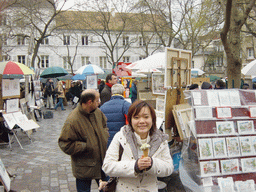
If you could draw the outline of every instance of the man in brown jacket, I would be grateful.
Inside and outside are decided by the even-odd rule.
[[[106,124],[106,118],[105,116],[98,107],[100,103],[99,94],[96,90],[88,89],[82,92],[79,104],[69,115],[62,129],[60,137],[58,141],[60,147],[62,151],[71,156],[72,170],[73,174],[76,179],[77,192],[90,192],[92,179],[96,179],[96,182],[99,183],[99,179],[104,179],[105,176],[101,169],[107,146],[108,136],[109,136]]]

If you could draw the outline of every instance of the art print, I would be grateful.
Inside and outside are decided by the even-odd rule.
[[[9,80],[11,79],[2,79],[2,96],[3,98],[18,97],[20,96],[20,84],[19,79]]]
[[[256,158],[243,158],[242,160],[241,158],[242,171],[245,172],[256,172]]]
[[[10,113],[19,111],[19,99],[10,99],[6,100],[6,113]]]
[[[252,147],[253,153],[256,154],[256,136],[252,136],[254,137],[251,137]]]
[[[212,142],[211,139],[199,139],[198,142],[199,142],[200,158],[202,159],[206,159],[213,158]]]
[[[220,188],[220,192],[232,192],[236,191],[234,189],[234,185],[233,178],[231,177],[224,178],[220,177],[216,180],[218,180],[218,184]]]
[[[166,89],[164,87],[164,81],[165,77],[164,74],[157,74],[153,73],[152,76],[152,84],[153,94],[165,95],[165,91]]]
[[[7,172],[3,163],[1,159],[0,160],[0,179],[3,183],[4,187],[6,190],[6,191],[10,191],[11,180],[8,173]]]
[[[17,122],[16,121],[12,113],[8,113],[10,114],[3,114],[4,119],[6,123],[7,124],[9,129],[13,129],[13,128]]]
[[[250,116],[251,118],[255,118],[256,116],[256,107],[249,107]]]
[[[217,118],[222,119],[232,118],[232,114],[231,107],[216,107]]]
[[[97,75],[90,75],[86,76],[86,79],[87,89],[97,89],[98,88],[97,85]]]
[[[219,94],[220,106],[230,106],[231,104],[230,100],[229,91],[220,91],[218,92]]]
[[[212,175],[216,175],[220,174],[219,163],[218,161],[202,161],[204,162],[200,162],[200,167],[201,175],[203,176]]]
[[[213,147],[214,157],[219,158],[223,157],[227,157],[226,143],[225,138],[214,138],[213,140],[212,138]]]
[[[165,112],[165,99],[157,98],[156,99],[156,110],[158,111]]]
[[[212,108],[210,107],[195,107],[196,120],[197,119],[211,119],[213,116],[212,112]]]
[[[239,134],[249,134],[254,133],[254,125],[253,121],[237,121],[237,125]]]
[[[241,137],[239,138],[240,142],[241,154],[244,155],[253,155],[253,151],[252,146],[251,137]]]
[[[232,106],[241,106],[240,95],[239,96],[239,91],[235,90],[229,90],[230,104]]]
[[[201,92],[197,92],[199,91],[195,92],[192,92],[193,97],[193,101],[194,105],[203,105],[201,103],[202,95],[201,97]]]
[[[255,190],[254,184],[255,186],[254,180],[248,180],[246,181],[236,181],[235,184],[236,187],[238,192],[252,191],[256,191]]]
[[[237,137],[229,137],[231,138],[226,138],[227,148],[228,156],[240,156],[240,148],[239,141]]]
[[[233,121],[219,121],[221,122],[216,122],[217,134],[222,135],[231,135],[235,133],[234,129],[234,125]]]
[[[239,172],[239,166],[238,159],[229,159],[227,160],[223,160],[219,161],[221,162],[221,170],[222,174],[226,174],[237,173]]]
[[[207,97],[209,106],[220,106],[218,92],[215,91],[207,90]]]

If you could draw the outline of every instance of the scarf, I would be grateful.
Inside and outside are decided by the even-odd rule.
[[[106,83],[107,86],[111,88],[113,85],[109,83]]]

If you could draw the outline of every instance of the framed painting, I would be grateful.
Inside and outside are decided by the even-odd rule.
[[[228,119],[232,118],[232,112],[231,107],[216,107],[216,115],[218,116],[215,116],[219,119]]]
[[[6,100],[6,113],[10,113],[19,111],[19,99],[10,99]]]
[[[238,173],[239,171],[239,166],[238,159],[229,159],[227,160],[223,160],[219,161],[221,162],[221,170],[222,174],[227,174]]]
[[[256,172],[256,159],[255,157],[253,158],[242,158],[241,160],[242,172]]]
[[[212,139],[213,147],[214,157],[219,158],[227,157],[226,143],[225,138],[214,138]]]
[[[202,161],[204,162],[200,162],[200,168],[201,176],[205,176],[216,175],[220,174],[219,163],[219,161]]]
[[[212,142],[212,140],[210,139],[200,139],[198,140],[199,146],[200,158],[203,159],[208,159],[213,158]]]
[[[227,148],[228,156],[232,156],[230,157],[236,156],[240,156],[240,148],[239,141],[237,137],[229,137],[231,138],[226,138]]]
[[[220,122],[216,122],[217,134],[220,135],[231,135],[235,134],[234,125],[233,121],[218,121]]]
[[[254,133],[254,125],[253,121],[237,121],[237,125],[239,134],[250,134]]]
[[[239,139],[240,143],[241,153],[243,155],[253,155],[254,150],[253,152],[251,137],[240,137]]]

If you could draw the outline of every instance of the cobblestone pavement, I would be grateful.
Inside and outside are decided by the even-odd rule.
[[[64,111],[59,110],[57,111],[53,110],[54,116],[52,119],[41,119],[37,122],[41,127],[31,134],[32,144],[26,135],[20,131],[17,132],[18,137],[24,149],[21,149],[16,140],[14,138],[11,150],[8,145],[0,145],[0,157],[9,173],[15,175],[11,182],[11,189],[20,192],[75,192],[76,190],[75,179],[72,173],[70,161],[70,157],[62,152],[58,146],[57,141],[65,120],[72,109],[70,105],[64,107],[68,110]],[[184,191],[177,174],[173,174],[168,180],[168,191]],[[97,192],[97,186],[95,181],[93,181],[91,192]]]

